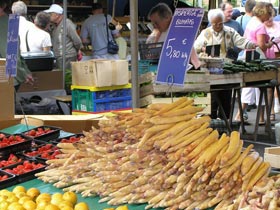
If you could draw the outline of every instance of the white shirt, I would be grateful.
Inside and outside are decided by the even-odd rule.
[[[31,28],[30,28],[27,34],[27,40],[30,52],[38,52],[43,51],[43,48],[46,47],[51,47],[52,45],[51,38],[49,33],[41,29],[36,26],[35,26]],[[23,50],[22,52],[24,52]]]
[[[35,27],[34,23],[30,22],[31,21],[26,20],[26,18],[22,16],[20,16],[19,19],[19,30],[20,46],[20,51],[22,52],[24,52],[28,51],[26,49],[26,43],[25,41],[26,33],[30,28]]]

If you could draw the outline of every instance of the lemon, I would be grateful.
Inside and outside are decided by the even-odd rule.
[[[15,194],[17,198],[20,198],[26,196],[26,193],[24,192],[16,192]]]
[[[37,205],[34,201],[30,200],[28,200],[24,202],[22,206],[27,210],[35,210],[37,206]]]
[[[46,206],[50,204],[47,200],[45,200],[41,199],[41,200],[38,201],[40,202],[36,202],[37,206],[37,209],[35,210],[45,210]]]
[[[0,189],[0,195],[6,195],[11,192],[6,189],[2,189],[1,191]]]
[[[6,201],[2,201],[1,203],[0,201],[0,209],[3,210],[8,210],[8,205],[9,207],[10,203]]]
[[[25,202],[29,200],[33,200],[28,196],[24,196],[20,198],[19,198],[18,202],[19,204],[23,204]]]
[[[27,195],[33,199],[40,195],[40,193],[39,189],[35,188],[30,188],[26,191],[26,195]]]
[[[18,202],[19,198],[17,197],[15,196],[17,195],[12,194],[10,195],[9,196],[6,200],[11,203],[16,202]]]
[[[74,203],[73,205],[70,201],[62,200],[60,204],[59,202],[58,206],[61,208],[67,206],[72,207],[73,209],[74,205]]]
[[[46,210],[59,210],[61,209],[57,206],[52,204],[50,204],[46,206],[45,209]]]
[[[67,206],[62,206],[64,207],[60,207],[60,210],[75,210],[71,207]]]
[[[57,205],[57,206],[63,201],[62,194],[60,193],[54,193],[51,197],[51,204]]]
[[[74,208],[74,210],[89,210],[89,208],[87,204],[88,203],[82,202],[80,202],[76,204]]]
[[[128,210],[128,207],[125,205],[121,206],[120,206],[115,209],[116,210]]]
[[[38,201],[42,199],[47,201],[50,202],[51,200],[51,195],[47,193],[42,193],[38,195],[36,199],[36,203],[40,202]]]
[[[70,201],[74,206],[77,202],[77,197],[76,193],[69,191],[64,193],[62,198],[64,199],[62,200]]]
[[[26,191],[25,187],[19,185],[19,186],[14,187],[12,191],[13,193],[17,194],[18,192],[22,192],[26,193]]]

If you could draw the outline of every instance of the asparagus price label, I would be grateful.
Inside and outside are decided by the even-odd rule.
[[[202,20],[204,14],[204,10],[200,8],[177,8],[174,13],[171,23],[169,27],[168,34],[165,41],[162,49],[157,72],[156,83],[181,86],[184,85],[186,71],[192,67],[189,62],[193,45],[195,39]]]
[[[6,76],[8,77],[12,76],[15,77],[16,75],[17,63],[18,49],[19,45],[18,47],[19,38],[18,40],[19,22],[19,17],[18,15],[10,14],[9,17],[8,27],[7,42],[6,62]]]

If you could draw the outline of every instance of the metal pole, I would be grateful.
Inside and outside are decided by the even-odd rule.
[[[67,10],[67,0],[63,0],[63,7],[64,11],[63,18],[63,25],[62,29],[63,27],[62,34],[63,34],[62,39],[62,64],[63,78],[63,82],[62,80],[63,84],[62,84],[64,88],[65,84],[65,61],[66,45],[66,26]]]
[[[131,59],[131,66],[132,72],[131,70],[132,77],[131,75],[132,87],[132,108],[138,108],[140,105],[139,89],[138,72],[138,0],[130,0],[130,20],[131,24],[130,39]]]

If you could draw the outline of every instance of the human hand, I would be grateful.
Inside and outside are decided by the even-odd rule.
[[[255,43],[251,42],[249,42],[247,48],[248,49],[255,49],[257,46]]]
[[[79,50],[77,56],[77,60],[80,61],[82,60],[83,54],[82,56],[82,52],[83,51]]]
[[[30,73],[29,75],[27,75],[25,82],[26,83],[32,85],[34,84],[34,79]]]

